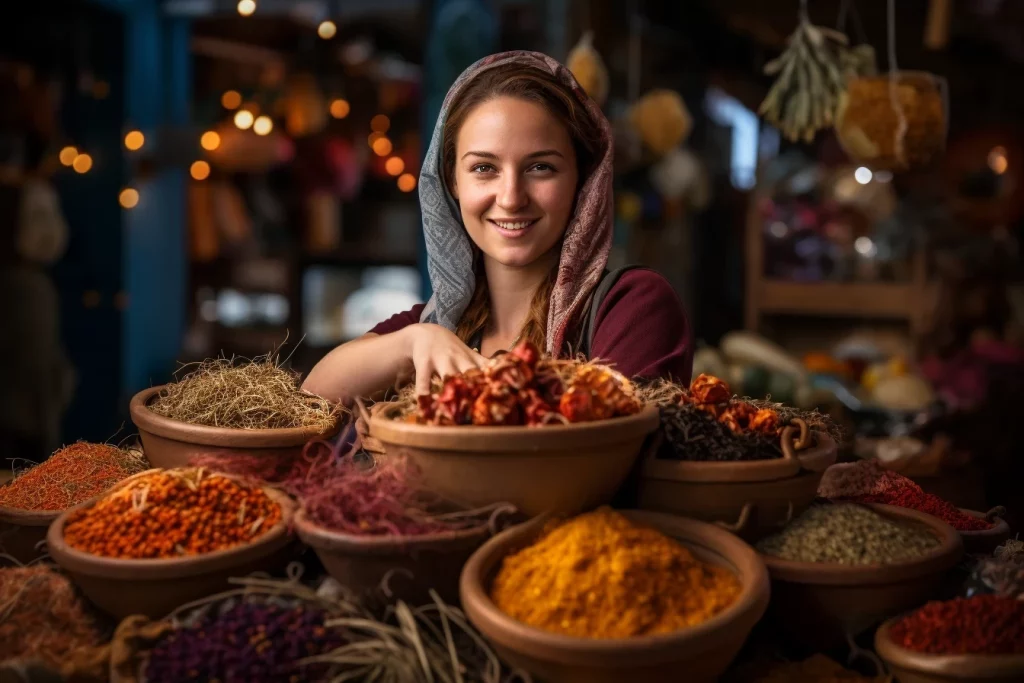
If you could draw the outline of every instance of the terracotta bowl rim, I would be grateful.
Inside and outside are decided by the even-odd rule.
[[[909,561],[890,564],[848,565],[787,560],[759,552],[767,567],[772,579],[803,584],[844,586],[885,584],[912,579],[948,569],[958,563],[964,552],[961,534],[937,517],[915,510],[875,503],[857,503],[891,518],[902,518],[927,527],[941,541],[937,547],[922,555]]]
[[[729,532],[715,525],[675,515],[642,510],[617,510],[632,519],[649,524],[665,533],[665,526],[672,528],[685,537],[697,530],[708,532],[711,540],[694,544],[713,553],[730,565],[730,569],[741,569],[737,565],[746,565],[751,576],[745,578],[743,570],[735,573],[742,584],[741,593],[728,608],[701,624],[670,633],[629,638],[601,639],[572,636],[551,632],[525,624],[502,612],[493,602],[484,586],[483,568],[510,538],[529,538],[540,532],[549,515],[542,515],[508,529],[490,539],[469,558],[460,577],[460,592],[464,610],[472,623],[489,639],[501,644],[507,635],[526,644],[531,649],[557,649],[576,662],[591,656],[607,659],[608,655],[616,659],[644,655],[651,664],[650,655],[658,653],[658,661],[669,661],[673,652],[679,653],[679,646],[705,640],[713,642],[720,631],[731,624],[750,619],[750,629],[767,609],[770,592],[768,573],[757,553],[747,544]],[[503,645],[510,649],[521,649],[517,646]]]
[[[462,530],[412,536],[363,536],[330,530],[310,520],[304,510],[300,508],[294,514],[292,524],[303,543],[318,551],[374,555],[405,554],[412,551],[431,549],[443,544],[467,541],[483,540],[491,536],[489,525]]]
[[[340,431],[342,424],[341,413],[337,416],[333,426],[325,431],[314,427],[262,429],[246,429],[195,425],[158,415],[148,408],[148,403],[168,385],[164,384],[142,390],[134,395],[130,403],[130,417],[139,430],[165,438],[186,443],[221,447],[270,448],[302,445],[311,439],[332,437]]]
[[[565,447],[560,444],[567,438],[574,438],[574,444],[581,446],[604,442],[608,437],[627,435],[632,436],[647,435],[657,430],[660,420],[658,407],[648,403],[636,414],[597,421],[538,427],[514,426],[437,426],[406,423],[389,418],[397,408],[387,408],[371,416],[369,423],[370,435],[387,445],[410,446],[455,451],[481,451],[479,444],[466,437],[485,437],[489,446],[483,450],[493,452],[533,451],[537,456],[548,450],[560,450]]]
[[[137,581],[160,580],[192,577],[250,561],[283,548],[290,542],[289,533],[296,504],[289,496],[269,486],[260,486],[262,490],[281,507],[282,515],[280,520],[264,534],[248,543],[200,555],[192,555],[175,558],[116,558],[94,555],[71,547],[64,540],[64,525],[69,516],[75,511],[93,506],[100,498],[96,498],[68,509],[55,519],[49,528],[46,539],[50,554],[61,567],[70,572],[104,579]]]
[[[65,510],[26,510],[4,506],[0,506],[0,523],[4,523],[17,526],[36,527],[48,526]]]
[[[998,516],[994,518],[992,528],[981,530],[961,530],[958,533],[969,538],[981,538],[996,537],[1009,534],[1011,530],[1005,519]],[[965,508],[959,508],[961,512],[977,518],[983,519],[986,517],[986,513]]]
[[[918,652],[907,649],[894,642],[889,635],[891,627],[909,612],[891,618],[882,623],[875,632],[874,643],[877,653],[887,664],[921,673],[941,675],[951,678],[963,678],[967,680],[977,680],[977,676],[993,676],[992,680],[998,680],[1004,676],[1007,681],[1011,675],[1015,677],[1024,675],[1024,654],[958,654],[942,655]]]

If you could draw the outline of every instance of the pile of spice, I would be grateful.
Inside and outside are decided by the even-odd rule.
[[[525,340],[508,353],[493,358],[481,369],[475,369],[445,378],[437,391],[418,398],[408,418],[411,422],[430,425],[537,426],[595,421],[634,414],[642,408],[628,379],[606,366],[569,360],[542,358],[537,347]]]
[[[728,569],[703,563],[678,542],[649,527],[635,523],[607,506],[561,523],[553,523],[535,543],[504,558],[490,591],[497,608],[523,623],[552,632],[588,638],[623,638],[668,633],[703,623],[732,605],[741,591],[740,582]]]
[[[755,674],[738,678],[743,683],[890,683],[891,678],[884,676],[867,676],[843,667],[835,661],[821,654],[815,654],[807,659],[794,662],[773,662]]]
[[[925,528],[914,525],[898,523],[866,507],[850,503],[838,503],[812,506],[780,532],[759,542],[756,547],[765,554],[792,561],[854,565],[892,564],[913,560],[938,547],[940,543],[938,538]]]
[[[285,481],[284,487],[299,498],[309,521],[333,531],[364,536],[415,536],[486,527],[495,512],[507,506],[491,506],[477,510],[466,510],[442,499],[418,484],[419,476],[414,466],[403,459],[393,458],[367,467],[349,457],[335,458],[326,457],[317,461],[299,481]]]
[[[841,436],[834,424],[818,412],[802,411],[769,402],[735,398],[728,384],[717,377],[701,374],[687,388],[667,381],[659,381],[640,389],[641,399],[659,406],[664,445],[658,457],[691,461],[748,461],[782,458],[780,437],[783,427],[795,419],[802,419],[811,430],[827,432],[834,438]]]
[[[331,431],[336,425],[341,407],[324,398],[304,391],[300,387],[299,374],[280,367],[275,357],[268,355],[240,364],[225,358],[206,360],[180,380],[166,386],[147,407],[159,415],[191,424],[244,429],[271,429],[313,427],[323,433]]]
[[[834,475],[830,475],[836,466],[830,467],[818,488],[818,495],[832,499],[866,503],[881,503],[920,511],[940,519],[959,531],[980,531],[992,528],[993,524],[987,520],[969,515],[947,501],[933,494],[926,493],[922,488],[906,476],[886,470],[870,460],[844,465]]]
[[[45,565],[37,565],[28,567],[0,568],[0,662],[36,662],[58,669],[72,658],[73,653],[82,649],[99,646],[102,641],[101,631],[84,606],[67,577]]]
[[[97,496],[124,479],[148,468],[148,463],[140,451],[122,449],[112,445],[83,442],[78,442],[59,449],[44,462],[16,474],[12,482],[0,487],[0,507],[37,511],[62,511]]]
[[[223,683],[268,683],[282,681],[294,683],[321,679],[323,666],[306,666],[301,662],[306,658],[327,653],[344,644],[341,635],[324,627],[329,613],[316,607],[296,602],[248,599],[231,601],[212,609],[204,610],[184,625],[167,633],[150,651],[144,671],[148,683],[174,683],[187,680],[219,681]]]
[[[918,652],[941,655],[954,654],[1024,654],[1024,602],[1010,597],[990,595],[980,595],[971,597],[930,603],[897,621],[891,626],[889,635],[894,642],[904,648]]]
[[[106,495],[94,505],[74,512],[64,524],[64,537],[69,546],[90,554],[118,558],[169,558],[207,553],[251,542],[274,527],[282,518],[281,507],[260,488],[249,486],[222,475],[205,473],[202,469],[181,469],[156,472],[139,477]]]

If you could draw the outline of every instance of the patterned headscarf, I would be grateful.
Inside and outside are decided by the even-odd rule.
[[[437,120],[420,175],[419,192],[428,257],[428,268],[433,294],[422,314],[421,321],[435,323],[454,331],[475,290],[474,248],[462,222],[458,204],[445,184],[442,157],[444,124],[453,100],[471,80],[488,69],[512,63],[531,66],[553,75],[573,92],[600,130],[603,148],[595,168],[583,182],[563,238],[556,282],[551,295],[547,327],[546,352],[555,353],[562,351],[568,329],[599,282],[610,252],[613,229],[612,165],[613,151],[611,127],[598,106],[582,89],[568,69],[547,55],[535,52],[515,51],[487,56],[466,69],[449,90]]]

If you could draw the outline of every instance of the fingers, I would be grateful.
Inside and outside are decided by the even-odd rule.
[[[424,395],[429,395],[431,392],[431,381],[434,373],[432,364],[428,361],[417,365],[415,372],[415,390],[417,396]]]

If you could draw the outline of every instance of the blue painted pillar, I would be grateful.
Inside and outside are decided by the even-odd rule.
[[[424,147],[420,157],[424,158],[429,142],[445,96],[451,85],[463,70],[479,59],[498,50],[499,39],[498,20],[489,0],[440,0],[435,4],[426,51],[424,69],[424,101],[422,109],[422,140]],[[419,269],[425,298],[430,296],[431,290],[427,265],[425,238],[421,229],[419,237]]]
[[[160,169],[147,178],[128,178],[127,182],[139,191],[139,204],[132,210],[124,212],[124,236],[123,265],[125,288],[129,296],[123,327],[123,393],[127,396],[150,385],[167,381],[171,376],[184,338],[187,303],[186,182],[184,168]],[[157,1],[139,1],[129,5],[126,16],[126,97],[125,124],[143,131],[149,145],[156,145],[163,127],[187,124],[190,114],[191,84],[188,22],[181,19],[162,19]]]

